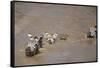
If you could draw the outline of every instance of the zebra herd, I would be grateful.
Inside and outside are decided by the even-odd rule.
[[[40,36],[35,36],[34,38],[32,34],[27,34],[29,38],[29,41],[27,46],[25,50],[26,54],[26,56],[33,56],[39,53],[39,49],[42,48],[43,48],[43,39],[45,39],[47,43],[48,42],[50,44],[51,44],[55,43],[56,39],[57,39],[58,35],[57,33],[52,34],[45,32],[47,33],[45,33]],[[87,34],[87,38],[92,38],[96,37],[97,33],[96,27],[90,27],[90,28]],[[66,37],[62,36],[61,35],[60,40],[66,40]],[[59,35],[60,35],[60,34],[59,33]]]
[[[88,33],[87,34],[87,38],[92,38],[97,37],[97,28],[96,30],[97,26],[94,27],[90,27]]]
[[[28,38],[29,36],[29,41],[27,46],[25,50],[26,54],[26,56],[33,56],[39,53],[39,49],[42,48],[43,48],[43,39],[44,39],[50,44],[56,43],[55,42],[58,35],[57,33],[52,34],[48,33],[44,33],[44,34],[40,36],[35,36],[34,38],[32,34],[27,34]]]

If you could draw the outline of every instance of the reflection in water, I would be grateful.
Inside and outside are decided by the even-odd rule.
[[[93,39],[95,38],[90,38],[85,42],[89,45],[93,45],[95,40]]]

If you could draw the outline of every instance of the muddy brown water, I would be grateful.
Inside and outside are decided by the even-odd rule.
[[[96,39],[87,39],[86,37],[86,33],[87,33],[90,26],[94,26],[96,23],[96,7],[76,6],[63,5],[41,4],[25,3],[21,3],[17,2],[15,5],[15,64],[16,66],[25,65],[30,65],[47,64],[64,63],[79,62],[96,61]],[[25,56],[25,49],[27,45],[28,40],[27,33],[32,33],[33,35],[33,36],[42,34],[44,32],[55,33],[55,32],[59,34],[67,34],[68,36],[67,40],[61,40],[57,39],[56,43],[51,45],[44,41],[43,43],[44,43],[43,48],[40,49],[40,53],[32,57],[29,57]]]

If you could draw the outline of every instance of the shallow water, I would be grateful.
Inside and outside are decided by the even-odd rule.
[[[96,8],[94,7],[73,6],[67,6],[63,5],[58,7],[57,6],[49,5],[43,5],[29,4],[25,3],[25,4],[20,3],[16,3],[16,6],[15,11],[16,9],[15,18],[15,65],[19,66],[22,65],[32,65],[45,64],[62,63],[80,62],[92,61],[96,61],[96,39],[88,39],[86,38],[86,34],[88,30],[90,25],[93,25],[93,27],[96,23]],[[44,32],[55,33],[55,32],[59,34],[67,34],[68,36],[67,40],[61,40],[57,39],[56,43],[51,45],[47,43],[44,40],[43,44],[44,42],[43,48],[40,49],[40,53],[32,57],[26,57],[25,54],[25,48],[27,45],[28,40],[27,33],[29,33],[33,34],[33,36],[42,34]]]

